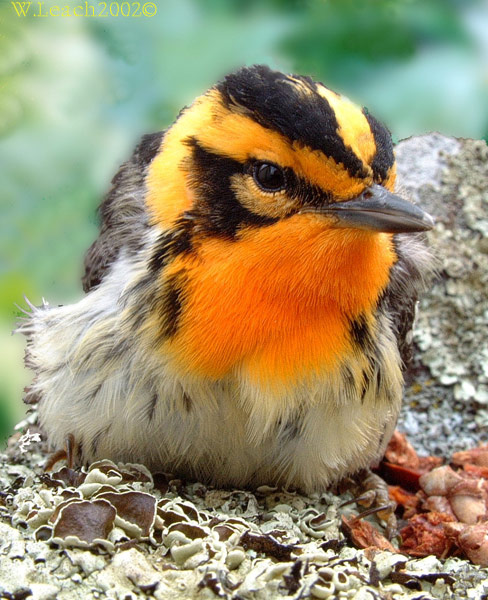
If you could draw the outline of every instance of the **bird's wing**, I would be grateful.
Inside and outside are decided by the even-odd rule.
[[[144,202],[144,195],[145,187],[144,182],[147,169],[160,147],[165,131],[143,136],[129,160],[122,165],[112,181],[112,186],[99,208],[99,212],[101,224],[99,236],[87,251],[84,262],[85,273],[82,279],[84,291],[87,292],[99,284],[108,268],[118,256],[122,248],[131,253],[136,252],[141,248],[144,237],[144,231],[148,226],[147,215]]]
[[[423,290],[433,271],[433,261],[426,242],[425,234],[399,234],[394,236],[395,249],[398,259],[392,268],[390,276],[390,281],[382,297],[381,304],[391,321],[405,370],[409,366],[413,353],[413,329],[419,292]]]

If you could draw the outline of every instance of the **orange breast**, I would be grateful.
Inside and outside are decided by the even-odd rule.
[[[165,345],[164,352],[173,355],[177,369],[219,379],[237,368],[246,370],[252,381],[269,383],[288,383],[317,371],[334,369],[342,357],[351,350],[349,335],[349,320],[361,314],[370,312],[388,281],[389,270],[395,259],[390,235],[330,228],[325,218],[314,215],[297,215],[271,226],[245,231],[237,242],[215,238],[203,240],[195,257],[181,257],[166,268],[165,277],[184,268],[187,276],[181,318],[176,336]]]

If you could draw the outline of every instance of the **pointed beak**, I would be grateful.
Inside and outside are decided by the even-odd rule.
[[[374,184],[366,189],[360,196],[351,200],[338,202],[319,209],[318,212],[332,216],[336,219],[335,227],[355,228],[388,233],[417,232],[431,230],[434,226],[434,220],[430,215],[417,206],[390,192],[380,185]]]

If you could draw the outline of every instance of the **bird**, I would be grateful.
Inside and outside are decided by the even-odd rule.
[[[310,77],[283,73],[262,65],[253,65],[231,72],[182,111],[167,130],[144,136],[112,180],[112,186],[100,207],[100,233],[85,255],[82,298],[74,304],[31,306],[19,330],[27,337],[26,364],[35,374],[24,401],[36,406],[39,424],[53,450],[63,449],[67,439],[74,440],[73,459],[79,466],[100,459],[143,463],[149,468],[224,487],[278,485],[310,493],[324,490],[343,478],[377,465],[395,428],[402,400],[404,371],[412,351],[412,328],[418,299],[433,267],[425,233],[435,225],[431,215],[395,191],[396,166],[391,133],[369,111]]]

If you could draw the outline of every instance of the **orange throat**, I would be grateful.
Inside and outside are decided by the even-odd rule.
[[[395,260],[391,235],[348,229],[329,228],[322,217],[314,215],[296,215],[271,226],[244,231],[236,241],[208,238],[202,240],[195,254],[181,255],[165,269],[164,278],[185,271],[183,306],[176,335],[164,345],[164,354],[172,356],[178,371],[216,379],[238,371],[256,384],[271,385],[287,385],[323,371],[332,372],[354,350],[350,335],[350,323],[360,316],[371,319],[379,296],[388,283],[389,271]]]

